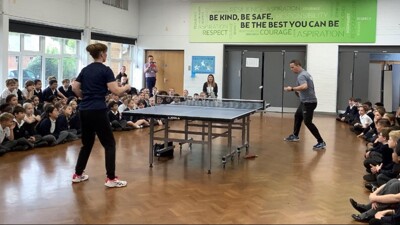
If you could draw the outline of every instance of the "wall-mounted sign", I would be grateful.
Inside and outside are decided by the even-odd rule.
[[[215,72],[215,56],[192,56],[192,64],[191,77],[195,77],[196,74],[214,74]]]
[[[210,2],[202,3],[192,3],[191,8],[190,31],[190,42],[222,42],[226,43],[233,42],[275,42],[282,43],[286,42],[299,43],[342,43],[346,42],[353,43],[375,43],[376,35],[377,0],[295,0],[269,0],[267,1]]]

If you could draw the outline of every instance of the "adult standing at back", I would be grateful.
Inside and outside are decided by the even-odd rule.
[[[107,58],[107,46],[100,43],[87,45],[86,49],[95,61],[82,69],[76,80],[73,84],[73,90],[76,95],[82,99],[79,105],[80,109],[81,131],[82,146],[79,155],[75,169],[75,174],[73,175],[72,182],[78,183],[86,180],[90,177],[84,173],[95,139],[96,133],[105,150],[105,162],[107,177],[105,185],[108,187],[123,187],[127,185],[126,181],[119,180],[115,174],[116,148],[115,140],[113,134],[107,114],[107,106],[105,100],[108,90],[115,94],[120,95],[128,90],[129,86],[119,87],[116,81],[113,73],[111,69],[103,64]]]
[[[207,78],[207,80],[203,85],[203,92],[206,93],[207,97],[216,98],[218,94],[218,87],[216,82],[215,81],[214,76],[213,74],[209,74]]]
[[[296,86],[292,87],[292,86],[283,87],[285,91],[295,91],[300,98],[300,102],[299,106],[296,111],[294,118],[294,126],[293,133],[283,140],[288,141],[299,141],[299,134],[302,122],[303,122],[317,140],[317,144],[313,146],[313,149],[317,150],[326,148],[326,144],[319,133],[318,129],[312,121],[315,108],[317,107],[317,99],[315,93],[314,85],[312,76],[305,70],[303,69],[299,60],[292,60],[289,65],[292,72],[298,75],[297,78]]]
[[[144,66],[144,71],[146,83],[146,87],[151,91],[151,97],[152,95],[152,91],[156,84],[156,74],[158,71],[158,69],[156,63],[154,62],[154,58],[151,54],[150,56],[149,54],[147,63]]]
[[[120,71],[120,73],[116,76],[116,80],[121,80],[121,77],[125,75],[127,77],[129,76],[125,73],[126,71],[126,66],[121,66]]]

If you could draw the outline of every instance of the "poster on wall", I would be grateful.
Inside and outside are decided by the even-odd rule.
[[[291,0],[269,0],[266,1],[209,2],[199,3],[191,3],[190,34],[190,42],[246,42],[311,43],[374,43],[376,38],[376,28],[377,0],[299,0],[295,1]]]
[[[197,74],[214,74],[215,72],[215,56],[192,56],[192,69],[191,76],[193,79],[196,75]]]

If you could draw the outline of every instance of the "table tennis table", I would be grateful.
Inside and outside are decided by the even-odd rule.
[[[164,146],[163,152],[175,147],[168,145],[168,142],[177,142],[180,146],[180,151],[182,151],[182,144],[188,143],[191,150],[192,144],[208,144],[209,162],[208,174],[211,174],[212,144],[212,140],[219,137],[227,137],[228,143],[227,154],[222,157],[222,163],[225,168],[226,159],[230,157],[232,161],[235,154],[239,156],[241,148],[246,148],[246,153],[248,152],[250,135],[249,133],[250,127],[250,115],[260,110],[264,110],[267,106],[266,101],[258,100],[213,99],[184,99],[181,97],[170,98],[170,96],[155,96],[157,104],[155,106],[123,112],[124,115],[150,118],[149,158],[150,167],[153,167],[154,157],[153,149],[155,140],[160,140],[164,142]],[[237,129],[241,131],[241,145],[236,148],[236,150],[232,150],[232,130]],[[171,118],[178,118],[185,121],[183,129],[172,129],[169,123]],[[155,120],[164,118],[164,123],[162,128],[155,130]],[[170,137],[172,133],[183,134],[183,138]],[[202,131],[195,130],[191,130],[190,127],[200,127]],[[218,131],[213,131],[213,128],[219,128]],[[156,133],[162,133],[158,137]],[[169,101],[164,100],[169,99]]]

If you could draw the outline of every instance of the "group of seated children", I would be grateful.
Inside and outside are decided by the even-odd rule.
[[[77,100],[69,84],[69,80],[65,79],[62,86],[57,89],[57,82],[54,77],[50,77],[48,86],[42,92],[40,80],[31,81],[29,80],[25,82],[25,87],[22,91],[18,89],[18,81],[15,79],[6,79],[6,89],[2,92],[0,110],[0,156],[11,151],[20,151],[47,146],[52,146],[70,141],[77,140],[80,135],[80,125]]]
[[[144,88],[137,94],[128,94],[121,97],[111,93],[107,98],[108,108],[109,109],[108,114],[109,120],[111,124],[113,130],[118,131],[126,131],[150,126],[150,118],[148,118],[131,114],[123,113],[124,112],[143,108],[147,107],[151,107],[155,105],[154,97],[150,97],[149,89]],[[163,119],[155,119],[155,125],[163,125]]]
[[[18,79],[6,79],[6,87],[1,94],[0,117],[0,155],[10,151],[18,151],[32,149],[36,147],[51,146],[75,140],[80,137],[80,125],[78,109],[78,99],[73,92],[70,83],[74,80],[64,79],[62,85],[58,87],[58,83],[55,77],[49,77],[48,80],[49,85],[42,90],[42,80],[26,81],[23,91],[18,89]],[[133,88],[120,97],[111,93],[105,98],[109,109],[108,114],[112,129],[116,131],[126,131],[150,126],[151,119],[123,112],[147,107],[151,107],[155,105],[155,100],[148,89],[144,87],[138,94],[136,89]],[[203,92],[201,96],[195,94],[193,98],[189,96],[187,90],[184,91],[182,97],[171,88],[168,92],[164,91],[155,92],[154,94],[170,96],[170,103],[173,104],[184,99],[191,99],[195,100],[207,97]],[[153,119],[155,125],[163,125],[164,119]]]
[[[371,192],[369,199],[369,203],[365,204],[357,203],[354,199],[350,198],[350,204],[360,213],[351,215],[353,219],[360,222],[369,222],[371,224],[399,224],[400,220],[400,128],[396,123],[395,116],[391,112],[387,112],[382,103],[375,103],[374,108],[370,102],[365,102],[361,104],[359,99],[350,98],[348,106],[345,113],[341,114],[337,117],[338,121],[345,122],[350,125],[350,130],[354,132],[357,137],[365,139],[366,145],[366,151],[364,155],[363,167],[367,173],[363,176],[365,182],[364,186]]]

